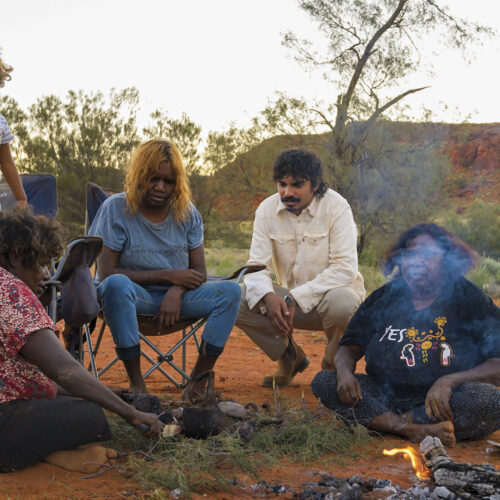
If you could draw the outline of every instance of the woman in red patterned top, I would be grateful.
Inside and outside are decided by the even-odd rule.
[[[0,471],[4,472],[24,467],[42,460],[72,470],[87,472],[93,469],[85,466],[85,462],[104,463],[113,451],[95,443],[110,440],[112,436],[101,406],[121,416],[132,425],[144,423],[150,426],[149,435],[157,435],[161,430],[161,423],[156,415],[140,412],[123,401],[93,377],[65,351],[53,331],[53,324],[37,297],[43,292],[43,281],[49,277],[47,267],[49,260],[62,252],[56,222],[42,217],[36,217],[23,209],[11,214],[0,213]]]

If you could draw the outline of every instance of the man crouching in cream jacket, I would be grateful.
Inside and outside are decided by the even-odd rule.
[[[277,193],[264,200],[257,209],[248,264],[266,265],[266,270],[245,276],[242,301],[236,324],[273,360],[279,360],[276,373],[264,377],[263,386],[272,386],[274,380],[278,386],[289,385],[295,374],[306,369],[309,364],[306,354],[293,340],[293,327],[305,330],[324,330],[328,341],[322,364],[323,369],[334,370],[334,357],[348,321],[365,297],[364,282],[358,270],[357,251],[357,231],[350,206],[342,196],[329,188],[323,179],[321,163],[317,156],[307,150],[294,149],[282,152],[276,160],[273,169],[273,178],[277,185]],[[279,285],[272,283],[273,267]]]

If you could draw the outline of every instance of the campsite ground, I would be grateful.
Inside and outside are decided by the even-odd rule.
[[[92,479],[84,479],[82,474],[69,472],[43,463],[39,463],[24,470],[2,475],[0,479],[0,497],[5,499],[54,498],[140,498],[148,495],[133,478],[124,476],[114,469]],[[373,445],[362,451],[362,458],[335,465],[318,462],[306,465],[283,463],[278,467],[262,472],[262,479],[274,484],[290,485],[300,491],[302,485],[314,480],[312,473],[324,471],[339,477],[350,477],[357,474],[364,478],[387,478],[405,488],[418,481],[412,471],[410,463],[401,456],[385,457],[381,452],[383,448],[404,448],[408,443],[393,436],[376,437]],[[275,365],[236,328],[217,366],[216,387],[226,397],[245,403],[253,401],[259,404],[268,403],[273,404],[272,390],[262,387],[260,383],[263,376],[273,371]],[[297,333],[296,339],[307,353],[311,361],[309,368],[295,378],[292,386],[281,389],[281,397],[298,404],[303,392],[309,408],[315,407],[317,402],[312,393],[309,384],[313,376],[320,368],[325,342],[322,332]],[[487,443],[483,440],[470,443],[462,443],[449,452],[456,461],[482,464],[487,462],[500,468],[500,453],[486,453]],[[249,485],[258,483],[256,478],[235,473],[239,484],[233,491],[204,495],[211,498],[241,498],[250,496]],[[180,390],[173,387],[156,371],[147,381],[150,392],[163,397],[180,398]],[[123,368],[117,364],[101,380],[106,384],[127,387],[127,380]],[[98,366],[102,366],[115,354],[111,338],[107,332],[102,353],[98,358]],[[160,344],[165,346],[172,345],[172,337],[160,338]],[[489,438],[500,442],[500,430]],[[192,362],[195,352],[188,352],[188,362]],[[169,498],[169,493],[165,490],[163,498]]]

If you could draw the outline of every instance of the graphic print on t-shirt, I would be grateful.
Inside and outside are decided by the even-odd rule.
[[[446,316],[439,316],[434,321],[437,327],[437,331],[431,330],[421,332],[413,326],[404,331],[404,335],[409,339],[410,343],[405,344],[402,349],[400,359],[405,361],[408,367],[414,367],[416,363],[415,355],[420,354],[421,359],[424,364],[429,361],[428,350],[434,350],[441,349],[440,358],[440,362],[442,366],[449,366],[454,355],[451,347],[448,343],[444,342],[446,339],[443,328],[447,322]]]

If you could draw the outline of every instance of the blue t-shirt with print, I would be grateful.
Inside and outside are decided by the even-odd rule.
[[[128,210],[125,193],[119,193],[105,200],[99,209],[89,231],[90,235],[102,237],[105,246],[116,252],[120,252],[118,267],[131,270],[184,269],[189,269],[189,256],[188,251],[199,247],[203,242],[203,227],[201,215],[191,202],[189,212],[183,222],[176,222],[170,212],[164,221],[154,224],[138,212],[130,214]],[[166,285],[149,285],[144,287],[151,290],[164,289]]]

